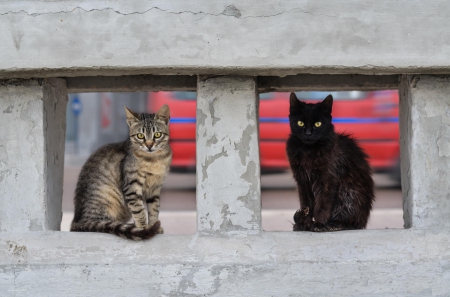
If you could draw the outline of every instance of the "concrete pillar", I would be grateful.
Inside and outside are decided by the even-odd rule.
[[[61,208],[63,176],[65,124],[67,96],[65,80],[59,79],[36,80],[13,80],[0,82],[0,232],[6,232],[13,231],[17,232],[59,230],[62,215]]]
[[[198,229],[200,233],[209,234],[243,235],[260,233],[261,229],[260,165],[259,158],[258,111],[258,99],[255,79],[250,77],[217,77],[213,78],[199,78],[197,88],[197,191]]]
[[[436,229],[450,228],[450,83],[450,77],[437,77],[421,75],[422,76],[403,76],[400,87],[400,128],[402,184],[404,207],[404,219],[406,228],[411,227],[419,229],[438,228]]]

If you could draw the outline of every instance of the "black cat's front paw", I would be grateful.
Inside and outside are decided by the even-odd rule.
[[[298,209],[295,213],[293,217],[294,221],[294,222],[298,223],[305,222],[303,221],[307,220],[309,213],[309,207],[305,207],[305,208]]]
[[[295,223],[293,226],[293,231],[309,231],[311,227],[312,221],[311,217],[309,215],[309,208],[308,207],[301,209],[297,210],[293,217]]]
[[[297,223],[293,225],[293,231],[308,231],[310,230],[310,226],[309,228],[306,224],[297,224]]]
[[[330,231],[328,226],[323,224],[316,221],[312,224],[310,231],[317,232],[325,232]]]

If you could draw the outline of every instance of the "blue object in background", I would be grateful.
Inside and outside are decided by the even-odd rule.
[[[76,96],[72,99],[71,104],[71,108],[73,113],[77,116],[82,112],[82,104],[78,96]]]

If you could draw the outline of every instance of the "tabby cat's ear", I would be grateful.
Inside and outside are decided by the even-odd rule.
[[[167,124],[169,123],[170,117],[170,110],[168,105],[166,104],[159,109],[155,116],[156,119],[159,119],[163,121]]]
[[[333,100],[333,98],[331,94],[329,94],[320,104],[320,106],[323,112],[329,114],[331,114],[332,110]]]
[[[128,125],[131,127],[132,124],[139,122],[138,118],[139,114],[132,111],[125,106],[124,106],[126,114],[127,120],[126,120]]]
[[[291,92],[290,97],[290,110],[291,112],[302,108],[303,107],[305,103],[299,101],[295,93],[293,92]]]

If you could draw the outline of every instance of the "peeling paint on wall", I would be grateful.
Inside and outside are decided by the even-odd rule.
[[[257,118],[256,112],[257,108],[256,84],[253,78],[210,77],[206,80],[200,78],[198,82],[197,114],[203,118],[197,122],[197,148],[198,174],[197,198],[199,230],[203,232],[216,232],[230,234],[260,231],[260,199],[259,160]]]
[[[443,137],[441,137],[437,142],[437,143],[439,150],[439,156],[441,156],[450,157],[450,141],[447,139]]]

